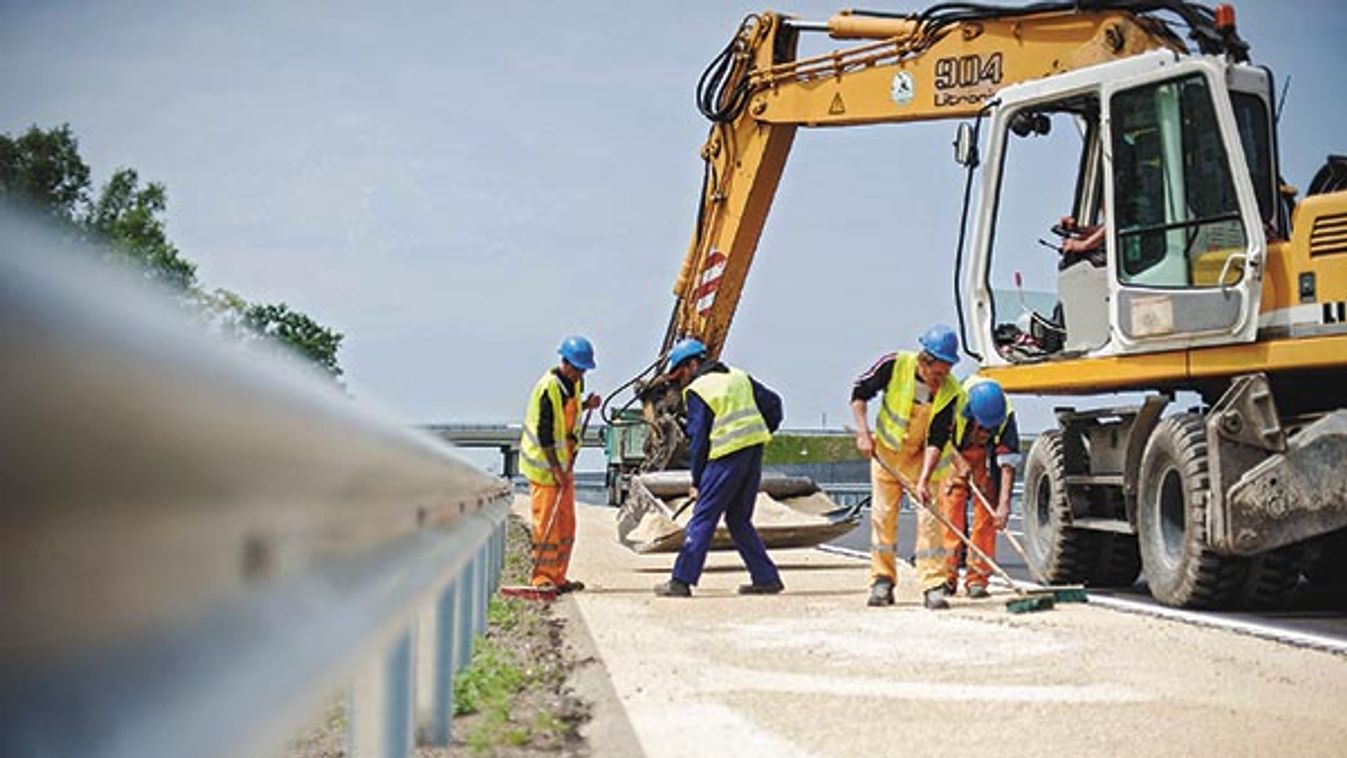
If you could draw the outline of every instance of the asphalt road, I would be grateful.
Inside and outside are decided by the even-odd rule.
[[[1302,589],[1295,594],[1285,608],[1274,611],[1250,612],[1193,612],[1199,617],[1273,627],[1279,629],[1327,637],[1347,643],[1347,591],[1336,593],[1315,593]],[[1031,581],[1027,567],[1003,536],[998,539],[996,561],[1016,579]],[[829,544],[833,547],[868,555],[869,547],[868,508],[858,528]],[[1092,595],[1121,599],[1138,604],[1157,608],[1161,607],[1148,594],[1144,581],[1127,590],[1091,590]],[[914,553],[915,512],[904,510],[899,515],[899,555],[910,562]],[[1018,534],[1021,526],[1018,514],[1011,517],[1010,529]]]

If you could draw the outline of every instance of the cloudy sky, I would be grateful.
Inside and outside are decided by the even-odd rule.
[[[254,300],[287,302],[346,334],[341,357],[351,390],[417,422],[516,420],[530,386],[566,331],[593,337],[600,365],[591,380],[599,390],[622,382],[653,358],[672,303],[670,289],[692,228],[706,126],[692,104],[696,80],[755,2],[523,2],[319,3],[19,2],[0,0],[0,133],[70,123],[99,182],[121,165],[169,187],[169,232],[208,287],[226,287]],[[790,427],[845,422],[850,381],[878,354],[909,343],[927,323],[955,318],[948,295],[963,177],[950,158],[951,123],[806,132],[798,135],[725,355],[784,392]],[[1238,4],[1240,27],[1258,61],[1292,82],[1281,130],[1283,174],[1303,189],[1327,152],[1346,152],[1347,6],[1334,0],[1252,0]],[[823,20],[839,5],[805,0],[778,6],[806,18]]]

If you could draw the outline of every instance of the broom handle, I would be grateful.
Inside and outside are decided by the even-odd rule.
[[[1019,541],[1009,530],[1008,525],[998,530],[1004,535],[1015,550],[1024,561],[1026,566],[1034,576],[1036,581],[1046,584],[1035,568],[1025,549]],[[970,476],[968,484],[976,499],[988,514],[994,519],[996,514],[988,499]],[[956,449],[953,455],[966,467],[971,468],[968,463]]]
[[[877,453],[872,453],[872,458],[891,476],[897,480],[912,495],[909,499],[917,503],[940,522],[945,528],[951,532],[969,549],[988,564],[998,576],[1009,584],[1013,591],[1022,596],[1027,594],[1023,588],[989,556],[977,546],[943,514],[939,512],[939,508],[926,504],[916,489],[903,475],[896,471],[880,458]]]

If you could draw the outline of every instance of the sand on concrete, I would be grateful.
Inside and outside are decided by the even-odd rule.
[[[647,756],[1024,756],[1060,758],[1079,756],[1340,756],[1347,753],[1347,658],[1236,634],[1079,604],[1061,605],[1051,611],[1013,616],[1005,611],[1008,590],[982,602],[955,597],[952,610],[936,613],[921,609],[912,569],[902,564],[896,607],[867,609],[867,563],[810,549],[774,551],[788,591],[778,596],[738,596],[734,589],[748,578],[735,552],[712,553],[701,583],[690,600],[655,598],[650,587],[667,578],[674,555],[635,555],[616,543],[613,508],[581,505],[571,574],[589,587],[563,601],[574,604],[621,706],[603,712],[623,715]]]

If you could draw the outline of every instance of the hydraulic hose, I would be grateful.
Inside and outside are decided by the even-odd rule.
[[[751,14],[744,18],[734,36],[722,51],[712,60],[699,79],[696,89],[696,104],[700,113],[714,123],[728,123],[738,118],[747,104],[751,93],[749,82],[747,60],[749,36],[761,21],[759,15]]]

